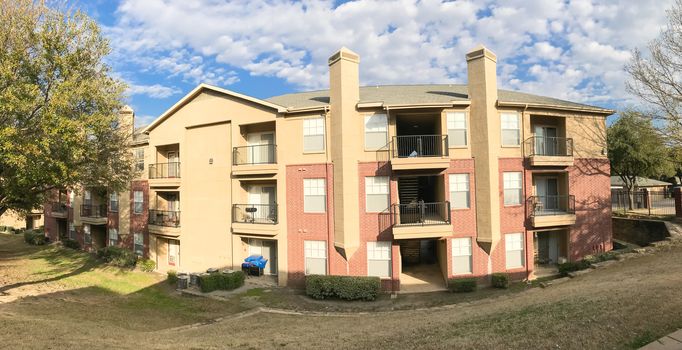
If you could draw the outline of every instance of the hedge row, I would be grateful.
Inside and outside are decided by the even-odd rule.
[[[572,262],[568,262],[560,264],[558,266],[559,273],[563,276],[567,276],[569,274],[568,273],[589,268],[591,264],[588,260],[579,260],[581,261]]]
[[[452,278],[448,280],[448,286],[449,290],[456,293],[471,292],[475,290],[477,286],[477,282],[476,278]]]
[[[371,301],[376,299],[381,288],[380,277],[350,276],[310,275],[306,277],[306,294],[311,297],[317,299],[321,299],[336,298],[344,300],[360,300]]]
[[[42,231],[38,231],[28,230],[24,232],[24,238],[25,242],[31,245],[45,245],[48,241],[48,239]]]
[[[509,284],[509,278],[507,274],[505,273],[493,273],[491,276],[491,285],[495,288],[505,289],[508,288]]]
[[[244,285],[245,276],[242,271],[234,271],[229,273],[219,272],[205,274],[198,276],[198,283],[203,293],[210,292],[216,290],[232,290],[240,287]]]
[[[66,239],[62,241],[63,246],[69,248],[73,249],[78,250],[81,248],[79,242],[75,240],[71,239]]]
[[[132,251],[118,247],[112,246],[108,247],[101,248],[97,250],[97,257],[110,264],[115,266],[122,267],[130,268],[135,266],[137,262],[137,257]]]

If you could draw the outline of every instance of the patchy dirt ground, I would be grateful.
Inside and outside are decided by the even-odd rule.
[[[545,289],[517,287],[509,291],[488,290],[468,295],[437,294],[425,296],[401,296],[396,300],[384,299],[376,303],[351,304],[310,302],[293,293],[255,290],[225,301],[177,296],[162,280],[162,276],[105,268],[86,255],[53,247],[45,248],[27,247],[15,237],[0,235],[0,289],[5,295],[0,297],[0,336],[6,348],[84,348],[103,347],[126,348],[277,348],[290,349],[313,348],[448,348],[502,348],[610,349],[635,348],[682,327],[682,245],[661,246],[655,254],[643,254]],[[352,310],[356,312],[300,315],[257,312],[242,314],[259,306],[284,307],[302,310]],[[444,303],[456,304],[420,310],[386,311],[411,305],[428,306]],[[196,322],[206,322],[203,326],[176,328]],[[209,322],[216,317],[226,317],[221,321]],[[385,310],[360,314],[356,311]]]

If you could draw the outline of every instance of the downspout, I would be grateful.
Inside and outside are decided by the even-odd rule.
[[[535,260],[528,259],[528,254],[529,250],[527,248],[526,251],[526,281],[528,281],[530,276],[530,261],[534,261]],[[531,256],[534,256],[534,247],[535,233],[533,230],[532,239],[533,244],[529,246],[533,251],[533,255]],[[528,108],[528,104],[526,103],[522,112],[522,118],[524,118],[527,108]],[[525,182],[527,171],[526,167],[524,165],[524,182]],[[525,151],[523,143],[522,146],[522,150],[525,160]],[[525,210],[528,211],[528,207],[527,204]],[[526,244],[528,247],[529,245],[527,241]],[[525,197],[524,199],[524,203],[526,203]]]
[[[330,210],[328,205],[330,196],[327,193],[326,200],[328,202],[324,204],[328,207],[325,210],[327,222],[327,257],[327,273],[331,276],[331,270],[332,248],[333,242],[331,238],[331,232],[330,228],[331,224]],[[330,152],[329,148],[330,144],[330,134],[325,131],[325,136],[326,140],[325,151],[327,159],[325,165],[325,185],[329,179],[328,178],[328,173],[330,161]],[[326,119],[330,116],[329,109],[328,105],[324,107],[325,121],[325,129],[327,125]],[[331,186],[333,192],[334,182],[332,180]],[[326,187],[331,187],[328,183]]]

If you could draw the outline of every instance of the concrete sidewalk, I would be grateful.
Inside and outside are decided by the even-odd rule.
[[[641,350],[682,350],[682,329],[679,330],[657,340],[639,349]]]

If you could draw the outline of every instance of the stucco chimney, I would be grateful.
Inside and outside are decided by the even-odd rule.
[[[328,62],[330,73],[330,129],[331,136],[330,153],[333,166],[334,184],[333,200],[334,206],[334,244],[337,250],[348,260],[359,247],[360,235],[358,203],[359,199],[359,188],[357,155],[362,151],[361,147],[362,133],[359,114],[356,107],[359,100],[359,55],[344,47],[329,58]]]
[[[129,106],[125,104],[119,111],[118,119],[119,127],[122,130],[132,139],[132,136],[134,132],[134,113],[133,109]]]
[[[490,254],[501,238],[500,227],[500,193],[499,156],[501,144],[500,137],[500,118],[497,111],[496,55],[483,46],[479,45],[466,54],[468,73],[468,93],[470,101],[470,126],[472,135],[477,135],[471,139],[471,151],[475,160],[477,243]]]

